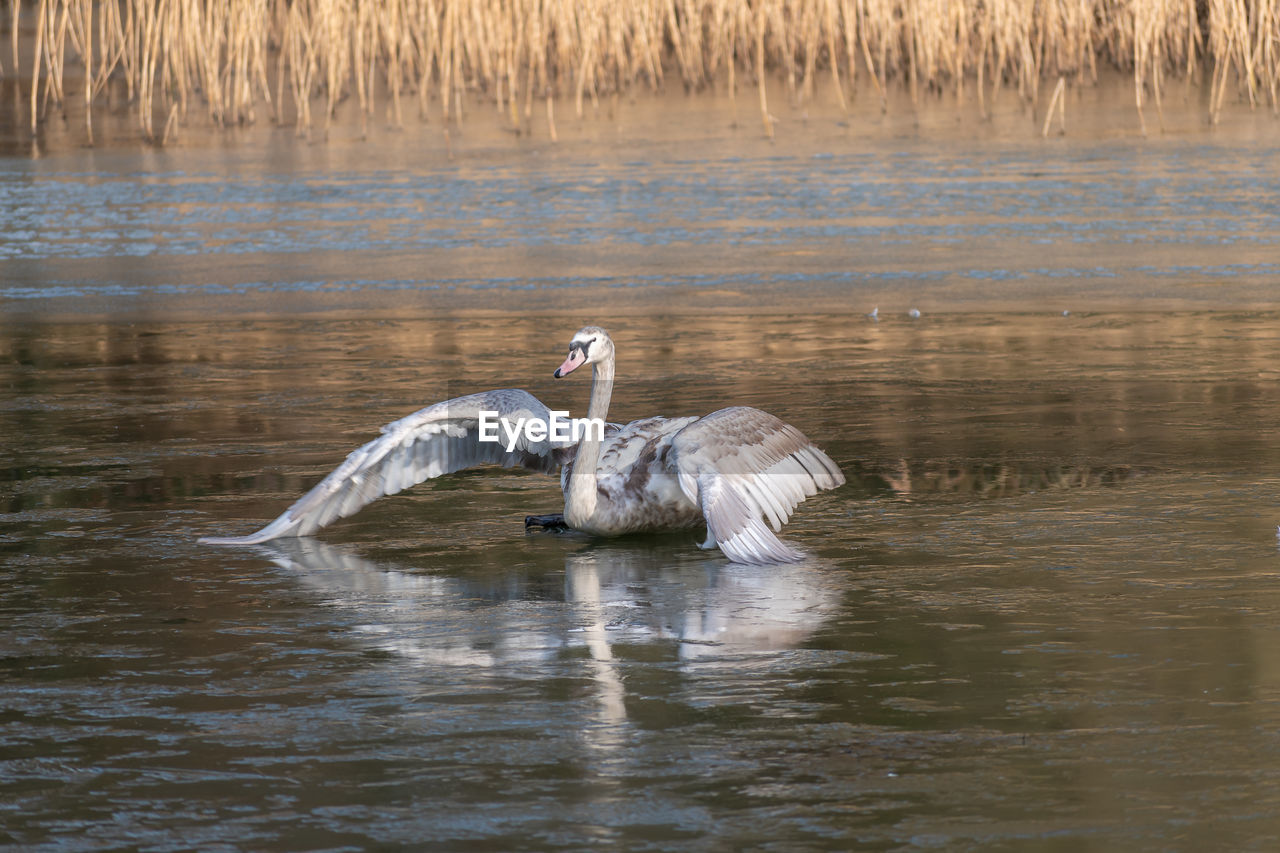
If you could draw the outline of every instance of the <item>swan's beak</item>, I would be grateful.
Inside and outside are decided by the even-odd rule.
[[[562,378],[572,372],[585,363],[586,359],[581,349],[576,348],[571,351],[566,359],[559,368],[557,368],[553,374],[554,378]]]

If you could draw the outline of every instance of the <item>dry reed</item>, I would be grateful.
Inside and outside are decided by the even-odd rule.
[[[721,85],[734,97],[746,76],[757,89],[764,132],[774,132],[764,83],[768,74],[785,80],[791,99],[802,102],[825,78],[842,107],[851,102],[865,79],[881,106],[891,83],[903,84],[917,102],[924,94],[952,92],[962,100],[968,88],[984,115],[1007,87],[1028,103],[1037,103],[1042,79],[1057,80],[1052,105],[1065,110],[1063,86],[1097,78],[1099,64],[1132,73],[1139,121],[1150,102],[1161,116],[1167,77],[1209,75],[1211,119],[1215,120],[1232,88],[1252,105],[1280,106],[1280,0],[465,0],[39,0],[24,7],[9,0],[12,63],[0,69],[12,74],[19,63],[18,16],[34,29],[29,98],[33,133],[48,104],[65,100],[68,59],[78,65],[90,141],[93,105],[110,81],[122,81],[145,137],[160,140],[198,108],[216,125],[249,123],[266,107],[277,121],[312,128],[314,105],[329,122],[342,102],[354,97],[365,120],[383,103],[392,122],[401,124],[405,105],[416,101],[420,116],[427,117],[433,101],[446,125],[487,101],[517,125],[531,121],[535,100],[543,99],[549,132],[555,137],[555,100],[571,100],[574,110],[637,85],[694,89]]]

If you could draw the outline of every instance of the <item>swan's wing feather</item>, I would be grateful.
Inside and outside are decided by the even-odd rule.
[[[800,559],[800,553],[782,543],[764,523],[765,518],[777,532],[800,502],[820,490],[838,487],[846,480],[836,464],[794,427],[759,409],[735,406],[712,413],[682,429],[672,442],[678,481],[684,494],[701,508],[711,534],[723,552],[734,562],[753,563],[791,562]]]
[[[344,462],[270,524],[255,533],[240,537],[206,537],[199,541],[211,544],[255,544],[287,536],[306,536],[342,517],[348,517],[376,499],[439,476],[488,463],[554,473],[571,447],[546,440],[530,443],[522,431],[511,451],[507,452],[507,436],[500,427],[497,442],[480,440],[479,420],[481,411],[490,411],[514,424],[520,418],[549,418],[549,409],[526,391],[502,390],[460,397],[430,406],[383,427],[380,436],[351,452]]]
[[[803,559],[803,555],[777,538],[762,521],[759,509],[751,504],[739,475],[721,475],[707,470],[698,482],[700,502],[709,531],[720,549],[731,561],[746,564],[767,564],[797,562]]]

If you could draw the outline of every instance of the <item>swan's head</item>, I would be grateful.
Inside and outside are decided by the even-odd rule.
[[[614,345],[608,334],[601,327],[589,326],[578,331],[570,342],[568,357],[553,374],[555,378],[562,378],[585,364],[593,364],[612,359],[614,354]]]

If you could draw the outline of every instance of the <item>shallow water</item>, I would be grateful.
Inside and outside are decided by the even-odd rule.
[[[1273,307],[1280,252],[1280,165],[1273,138],[1204,133],[1146,139],[1012,141],[1008,138],[868,137],[838,122],[819,123],[781,146],[709,119],[703,135],[631,137],[624,127],[583,142],[513,148],[481,137],[454,160],[413,133],[380,142],[306,144],[283,132],[196,150],[86,150],[28,160],[0,157],[0,308],[7,316],[201,319],[212,314],[265,317],[339,311],[354,317],[506,312],[571,315],[752,312],[885,312],[1176,310]]]
[[[463,476],[387,500],[299,545],[227,550],[194,544],[197,533],[246,531],[275,514],[376,426],[461,382],[482,389],[523,376],[544,399],[580,407],[586,387],[545,379],[561,347],[543,343],[545,329],[573,329],[570,318],[509,321],[271,321],[8,328],[3,364],[4,498],[4,832],[14,845],[328,847],[433,841],[442,849],[588,849],[607,844],[662,849],[717,845],[831,849],[929,846],[1036,849],[1245,846],[1276,831],[1280,666],[1271,642],[1280,626],[1275,523],[1277,316],[1227,314],[1074,317],[722,318],[673,325],[632,321],[617,331],[624,367],[679,379],[673,391],[619,382],[617,415],[692,411],[730,400],[761,405],[804,427],[847,470],[850,485],[802,504],[786,535],[814,556],[796,567],[738,567],[693,548],[691,535],[606,542],[522,530],[523,513],[555,509],[555,483],[509,471]],[[760,355],[769,348],[786,369],[759,374]],[[427,368],[445,359],[461,373],[443,382]]]
[[[933,152],[894,179],[889,151],[774,157],[778,185],[736,178],[735,153],[672,162],[668,151],[570,183],[568,159],[522,169],[476,157],[451,175],[390,150],[373,169],[313,148],[269,163],[245,153],[91,153],[74,160],[2,161],[0,358],[0,842],[17,848],[581,850],[1270,849],[1279,830],[1280,682],[1277,523],[1280,315],[1259,305],[1274,276],[1274,178],[1260,149],[1240,155],[1235,171],[1177,141],[1148,148],[1133,169],[1183,183],[1154,220],[1141,220],[1108,144],[1033,167],[1034,153]],[[523,530],[524,514],[557,510],[555,482],[506,470],[459,475],[380,502],[310,540],[245,550],[196,545],[197,535],[247,532],[271,518],[384,423],[452,393],[513,385],[580,413],[587,382],[550,379],[570,335],[586,320],[608,324],[620,348],[613,420],[754,404],[798,425],[844,468],[849,485],[803,503],[784,535],[812,556],[794,567],[742,567],[693,548],[694,534],[606,541]],[[820,202],[838,172],[863,192],[855,206]],[[1004,170],[1005,189],[968,171]],[[1046,242],[1016,249],[1032,230]]]

